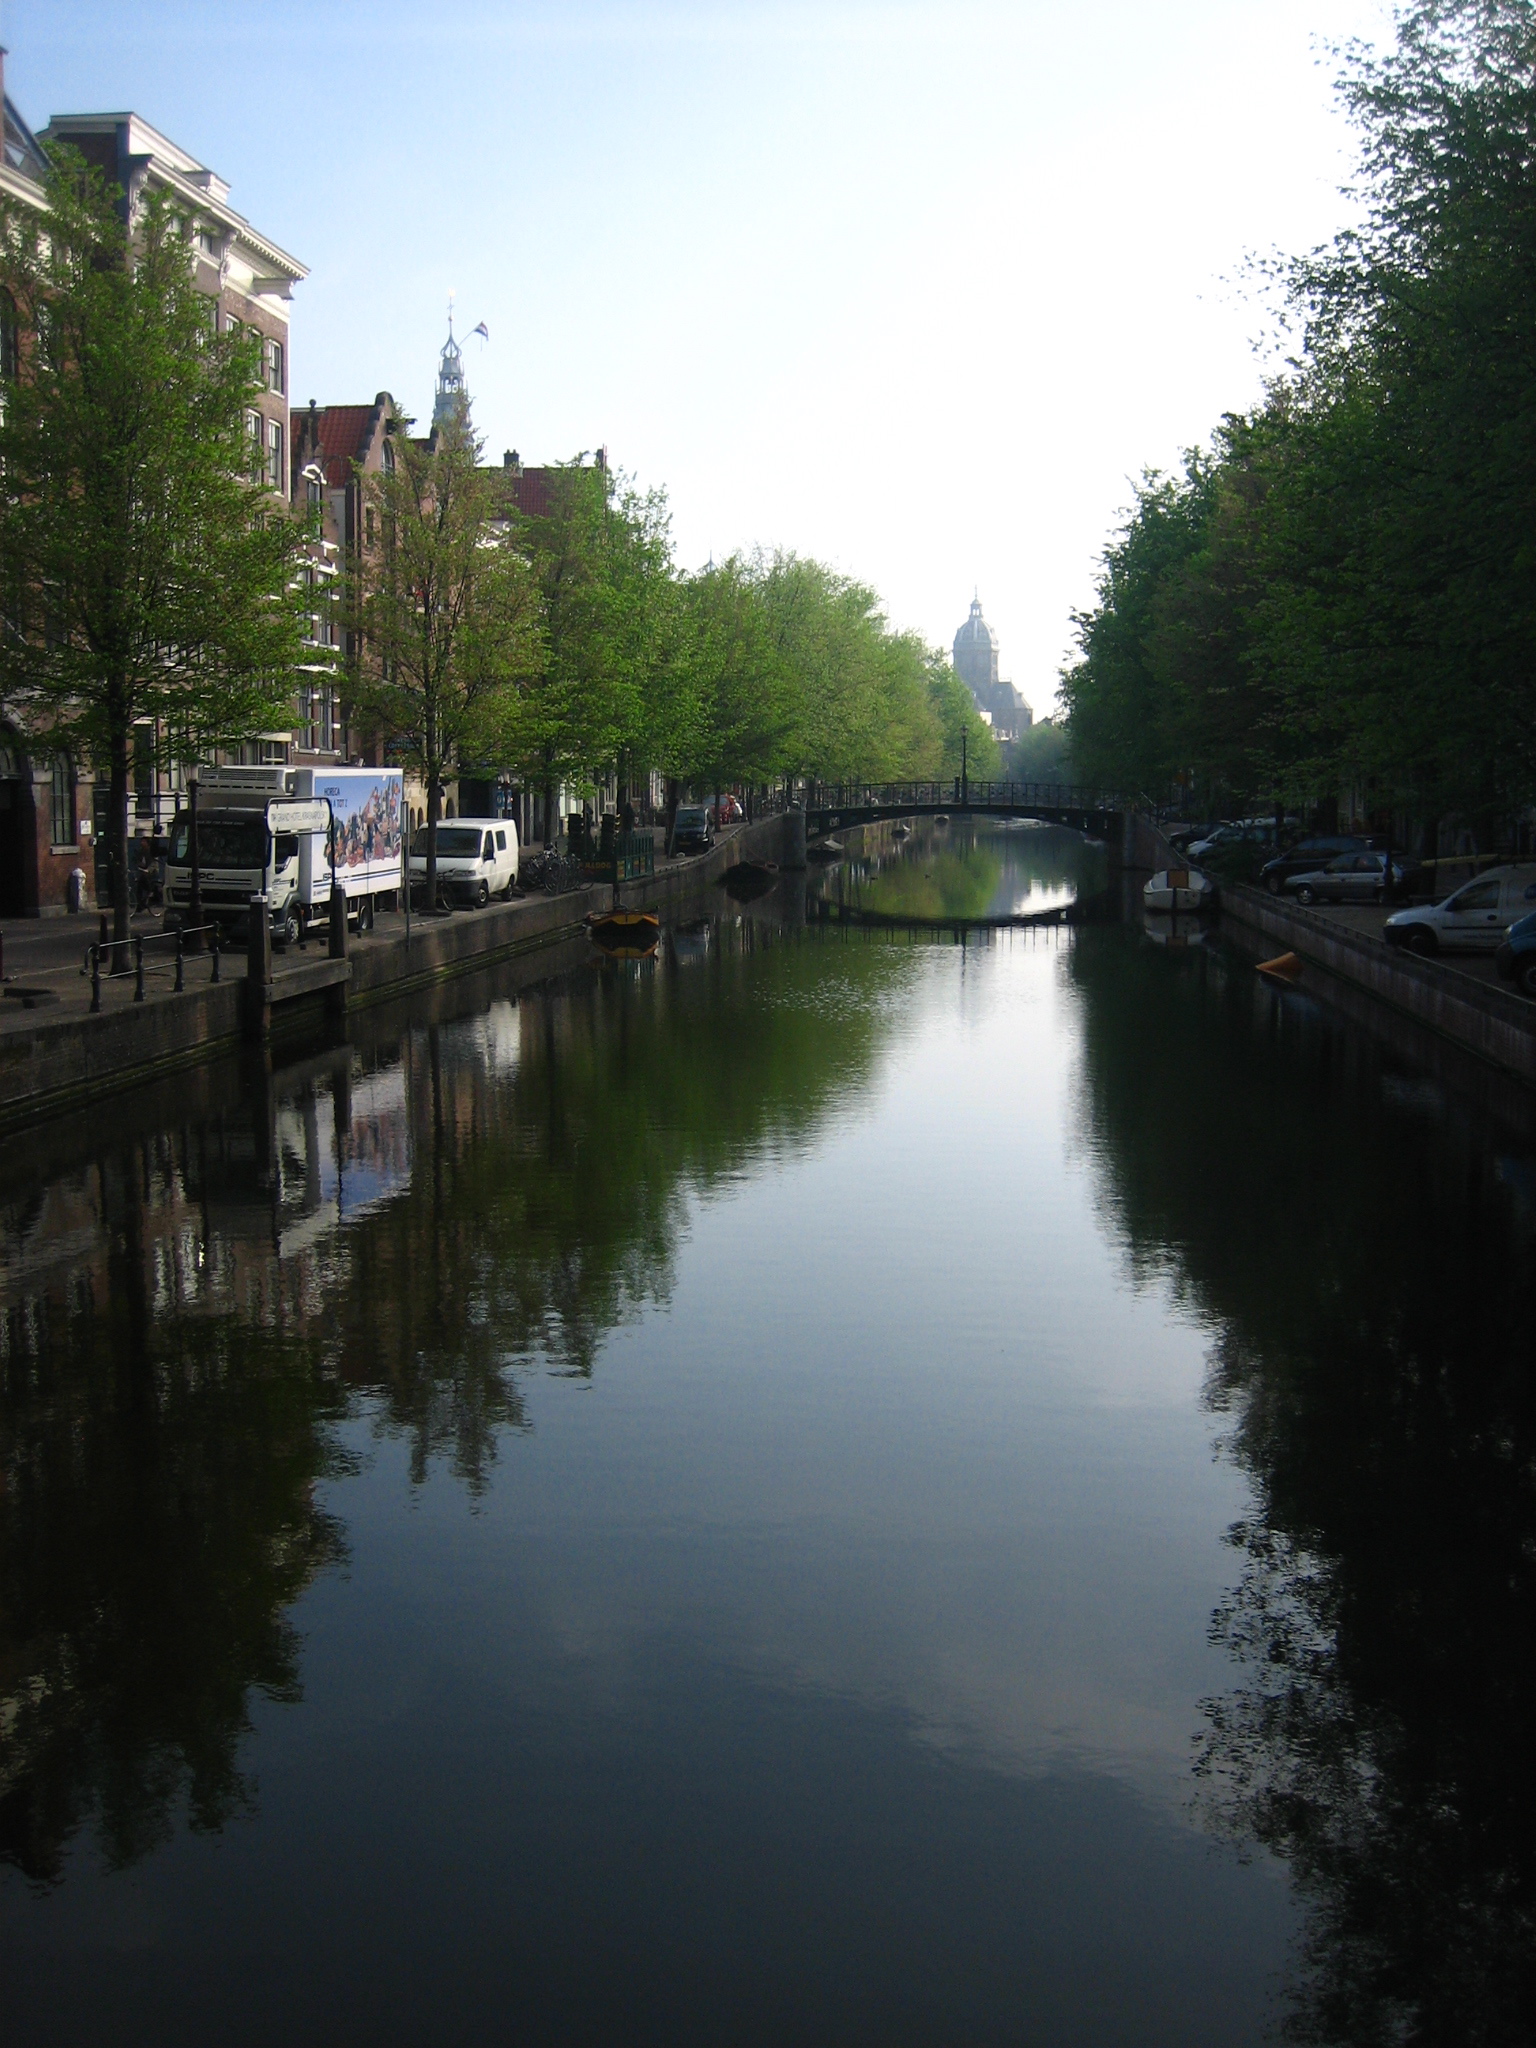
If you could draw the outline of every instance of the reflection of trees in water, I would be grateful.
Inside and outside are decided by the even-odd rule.
[[[1244,1672],[1234,1692],[1210,1703],[1196,1758],[1205,1810],[1214,1825],[1285,1856],[1310,1911],[1287,2032],[1314,2042],[1525,2042],[1536,2028],[1536,1787],[1533,1783],[1536,1407],[1530,1386],[1536,1295],[1531,1233],[1482,1138],[1451,1118],[1394,1107],[1372,1052],[1322,1027],[1287,1023],[1247,971],[1167,958],[1112,932],[1083,932],[1071,969],[1083,1002],[1088,1134],[1104,1165],[1103,1188],[1141,1271],[1164,1266],[1217,1326],[1208,1398],[1231,1421],[1227,1447],[1253,1480],[1254,1511],[1232,1534],[1243,1570],[1212,1626]]]
[[[316,1482],[344,1468],[334,1428],[361,1396],[379,1431],[407,1439],[418,1479],[441,1456],[472,1490],[488,1484],[499,1438],[525,1424],[517,1371],[532,1357],[588,1373],[605,1332],[666,1290],[689,1195],[737,1174],[755,1153],[808,1135],[830,1101],[868,1076],[887,1012],[878,991],[901,963],[887,954],[843,962],[833,1002],[820,947],[772,945],[748,926],[719,932],[702,965],[634,979],[604,968],[526,1003],[416,1034],[366,1068],[342,1055],[277,1086],[256,1079],[245,1102],[205,1125],[128,1144],[0,1211],[0,1856],[43,1882],[59,1878],[71,1836],[94,1822],[109,1861],[126,1864],[166,1837],[182,1810],[194,1827],[217,1827],[252,1797],[237,1763],[252,1693],[298,1698],[300,1646],[285,1613],[313,1576],[343,1553],[342,1529],[315,1501]]]
[[[865,859],[852,859],[829,872],[821,885],[833,897],[879,915],[927,920],[975,920],[1005,914],[1035,891],[1045,894],[1090,893],[1102,884],[1103,857],[1072,832],[1042,829],[1006,832],[959,823],[947,828],[919,827],[913,838]]]
[[[237,1760],[252,1689],[279,1700],[298,1696],[298,1643],[284,1613],[313,1575],[342,1554],[340,1528],[313,1500],[313,1483],[339,1463],[324,1424],[340,1407],[311,1347],[217,1319],[150,1319],[146,1297],[156,1261],[156,1235],[180,1207],[166,1175],[167,1149],[157,1145],[90,1175],[99,1204],[102,1256],[58,1289],[9,1302],[0,1357],[0,1856],[40,1882],[57,1880],[70,1835],[93,1818],[109,1863],[128,1864],[167,1835],[180,1808],[194,1828],[216,1828],[251,1799]]]

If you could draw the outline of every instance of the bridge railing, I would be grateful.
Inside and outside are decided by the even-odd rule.
[[[940,782],[812,784],[808,799],[807,810],[827,812],[846,810],[972,808],[1106,813],[1126,807],[1118,795],[1080,785],[1015,781],[1000,782],[954,779]]]

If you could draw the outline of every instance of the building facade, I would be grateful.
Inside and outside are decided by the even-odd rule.
[[[985,620],[978,595],[972,602],[967,620],[956,633],[953,645],[953,667],[970,691],[979,712],[1000,739],[1015,739],[1034,722],[1032,711],[1020,692],[999,674],[999,649],[996,633]]]

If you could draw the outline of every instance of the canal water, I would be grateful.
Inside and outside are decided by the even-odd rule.
[[[1233,952],[1102,915],[1103,854],[1063,833],[934,826],[815,880],[843,921],[820,924],[798,880],[668,931],[651,961],[574,959],[545,987],[453,990],[431,1023],[365,1019],[363,1039],[266,1074],[212,1070],[13,1150],[0,1200],[0,1964],[8,2037],[23,2041],[1195,2044],[1529,2040],[1533,2008],[1534,1163],[1526,1146],[1301,998],[1267,990]],[[1083,920],[968,936],[878,920],[994,917],[1073,902]]]

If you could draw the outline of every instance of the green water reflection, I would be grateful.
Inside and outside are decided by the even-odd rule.
[[[917,820],[908,839],[898,839],[890,829],[868,836],[869,845],[823,873],[813,885],[819,893],[882,918],[928,921],[979,921],[1042,912],[1095,893],[1105,885],[1103,848],[1087,847],[1077,833],[1031,825],[1007,826],[961,817],[945,825]]]
[[[1254,1509],[1230,1534],[1239,1575],[1212,1626],[1244,1674],[1233,1691],[1211,1699],[1196,1753],[1206,1815],[1219,1830],[1282,1855],[1309,1909],[1304,1958],[1290,2003],[1287,2037],[1309,2042],[1513,2042],[1529,2038],[1536,2007],[1536,1729],[1536,1413],[1532,1377],[1536,1308],[1532,1171],[1427,1084],[1220,956],[1173,958],[1091,929],[1080,936],[1071,969],[1083,999],[1084,1117],[1100,1163],[1100,1189],[1139,1274],[1167,1273],[1215,1330],[1207,1398],[1254,1489]]]

